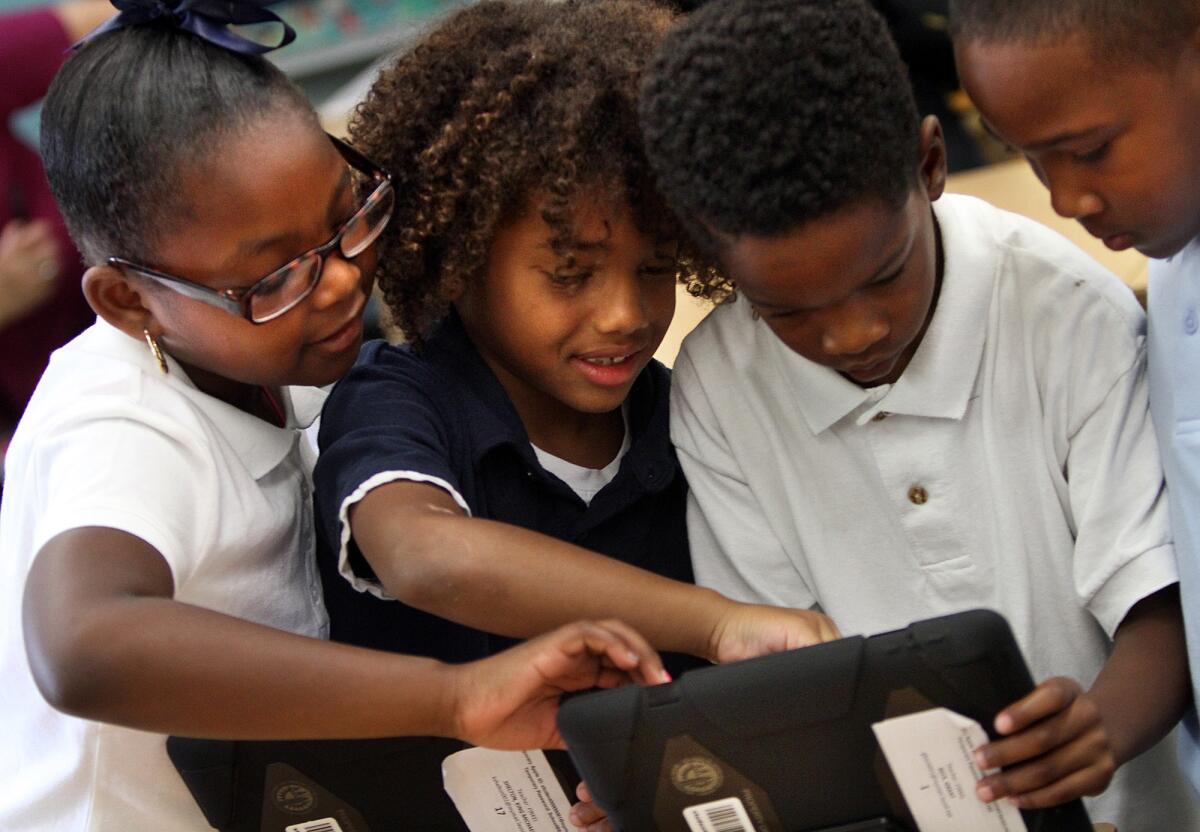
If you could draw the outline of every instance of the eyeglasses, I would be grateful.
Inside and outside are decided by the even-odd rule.
[[[385,229],[392,215],[395,197],[390,175],[346,143],[333,136],[328,136],[349,165],[376,183],[374,189],[354,214],[345,221],[329,241],[304,253],[245,288],[218,290],[117,257],[109,257],[106,262],[111,266],[132,272],[163,285],[180,294],[222,309],[256,324],[266,323],[286,313],[310,295],[319,282],[326,259],[336,248],[345,259],[353,259],[368,249]]]

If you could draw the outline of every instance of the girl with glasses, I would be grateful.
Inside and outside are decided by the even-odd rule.
[[[43,112],[42,139],[47,175],[87,267],[82,290],[99,320],[54,356],[12,441],[0,520],[0,671],[0,729],[12,749],[0,762],[0,829],[195,829],[208,826],[166,757],[164,733],[223,738],[351,738],[433,733],[487,745],[524,748],[557,743],[553,717],[562,690],[662,678],[660,661],[642,639],[620,623],[578,624],[484,662],[455,666],[324,642],[328,624],[313,556],[309,447],[300,434],[321,403],[321,392],[294,385],[328,385],[350,368],[360,347],[362,312],[374,280],[375,241],[393,213],[394,188],[384,171],[322,132],[302,93],[222,24],[221,9],[240,22],[270,14],[250,3],[188,4],[191,9],[126,2],[115,26],[92,37],[69,59],[52,86]]]

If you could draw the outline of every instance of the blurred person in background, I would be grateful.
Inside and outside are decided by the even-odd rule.
[[[948,0],[871,0],[872,5],[883,15],[909,72],[918,111],[922,115],[936,115],[942,125],[946,144],[948,171],[955,172],[984,164],[984,158],[976,141],[962,123],[961,114],[950,105],[950,97],[960,86],[955,65],[952,45],[948,32]]]
[[[41,7],[0,15],[0,158],[0,458],[2,462],[10,436],[52,352],[92,322],[94,315],[85,302],[79,283],[84,268],[56,208],[37,153],[13,131],[13,115],[40,100],[73,43],[112,14],[115,8],[103,0],[78,0],[52,7]]]

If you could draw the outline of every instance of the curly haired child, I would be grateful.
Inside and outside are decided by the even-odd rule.
[[[325,586],[334,639],[456,660],[477,658],[574,618],[601,611],[628,621],[659,648],[720,661],[810,643],[835,633],[824,615],[740,604],[693,585],[683,517],[687,490],[668,437],[668,371],[651,358],[672,317],[678,279],[703,296],[723,292],[724,282],[692,249],[657,194],[643,152],[636,111],[640,74],[672,17],[663,8],[637,1],[567,2],[484,2],[455,14],[384,70],[349,128],[356,144],[395,172],[396,216],[380,240],[380,286],[407,345],[370,344],[325,405],[315,477]]]

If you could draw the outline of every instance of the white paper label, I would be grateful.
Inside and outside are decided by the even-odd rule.
[[[975,794],[975,784],[985,775],[973,763],[971,752],[988,741],[986,733],[978,722],[944,708],[936,708],[875,723],[873,730],[920,832],[1028,832],[1019,810],[1004,800],[985,805]]]
[[[500,751],[472,747],[446,757],[442,766],[444,786],[471,832],[575,832],[568,819],[571,804],[542,751]]]
[[[336,819],[331,817],[321,819],[288,826],[285,828],[285,832],[343,832],[342,828]]]
[[[740,799],[735,796],[689,807],[682,812],[691,832],[754,832],[755,829]]]

